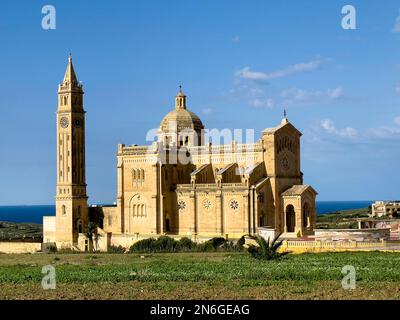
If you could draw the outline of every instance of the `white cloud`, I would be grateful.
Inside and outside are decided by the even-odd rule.
[[[235,42],[239,42],[240,41],[240,37],[238,36],[236,36],[232,38],[232,41]]]
[[[255,98],[255,99],[249,101],[250,106],[254,107],[255,108],[271,108],[275,105],[274,104],[273,100],[268,98],[266,99]]]
[[[282,78],[290,75],[299,73],[304,72],[312,71],[319,68],[323,64],[331,60],[329,59],[323,58],[319,58],[308,62],[291,65],[279,70],[270,72],[251,71],[248,66],[240,70],[235,73],[236,77],[258,81],[275,79],[278,78]]]
[[[281,91],[281,96],[286,99],[285,103],[288,104],[300,104],[298,103],[304,104],[304,103],[308,104],[322,101],[323,100],[335,100],[341,98],[343,95],[343,89],[342,85],[332,89],[328,89],[324,91],[313,90],[307,90],[296,88],[292,88]]]
[[[400,94],[400,84],[397,84],[395,87],[395,92],[398,94]]]
[[[214,112],[214,109],[212,108],[204,108],[203,110],[202,108],[202,112],[204,115],[208,115]]]
[[[337,99],[343,96],[343,88],[344,87],[340,86],[336,88],[331,90],[328,90],[328,96],[333,99]]]
[[[249,67],[246,67],[240,70],[235,73],[235,76],[241,78],[253,80],[266,80],[267,78],[267,74],[263,73],[264,72],[251,71]]]
[[[400,14],[399,14],[396,19],[394,26],[392,30],[392,32],[396,33],[400,33]]]
[[[294,88],[287,89],[282,91],[281,94],[282,97],[289,100],[294,101],[302,102],[314,100],[319,98],[322,96],[322,92],[318,91],[310,91],[297,88],[292,87]]]
[[[385,140],[388,141],[400,141],[400,116],[393,118],[394,125],[383,125],[376,127],[368,128],[361,130],[357,130],[351,127],[337,128],[335,124],[332,120],[328,119],[321,120],[319,124],[319,128],[323,130],[324,133],[337,138],[350,139],[353,143],[356,141],[363,143],[367,143],[375,141],[380,143]],[[321,137],[320,131],[314,129],[310,132],[314,132],[314,139],[318,141],[324,140],[322,135]]]
[[[334,133],[338,130],[335,127],[334,122],[328,119],[324,119],[326,120],[322,120],[320,126],[328,133]]]
[[[394,122],[396,126],[392,126],[384,125],[378,127],[372,128],[367,129],[366,134],[367,138],[384,139],[396,139],[400,138],[400,116],[393,118],[393,122]]]
[[[356,137],[358,133],[357,130],[351,127],[346,127],[342,129],[337,129],[334,122],[332,120],[326,119],[321,121],[320,125],[321,127],[326,133],[343,137],[344,138],[352,138]]]
[[[367,130],[367,136],[371,138],[386,139],[400,138],[400,128],[398,127],[394,127],[383,126],[375,128],[371,128]]]

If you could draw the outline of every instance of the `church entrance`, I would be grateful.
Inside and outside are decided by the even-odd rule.
[[[293,205],[288,205],[286,208],[286,228],[287,232],[294,232],[295,230],[295,211]]]

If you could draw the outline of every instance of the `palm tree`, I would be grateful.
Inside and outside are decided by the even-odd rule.
[[[98,225],[96,222],[90,221],[88,224],[87,229],[85,234],[86,236],[89,240],[89,242],[92,248],[92,251],[96,251],[98,242],[98,240],[100,236],[98,232]]]
[[[270,239],[266,240],[262,237],[258,235],[256,236],[249,236],[257,242],[257,246],[255,245],[249,245],[248,250],[252,257],[263,260],[272,260],[277,259],[287,254],[287,252],[280,253],[278,250],[281,246],[283,242],[283,240],[278,241],[281,234],[278,234],[271,242]]]

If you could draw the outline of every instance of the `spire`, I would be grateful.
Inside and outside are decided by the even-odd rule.
[[[68,65],[65,74],[63,82],[64,87],[66,85],[78,86],[79,85],[76,74],[73,67],[72,60],[72,56],[70,52],[68,60]]]
[[[281,122],[281,124],[285,124],[289,122],[288,118],[287,117],[287,112],[285,108],[284,107],[283,118]]]
[[[176,110],[185,109],[186,109],[186,97],[183,92],[182,89],[182,85],[179,85],[179,91],[176,97],[175,102],[175,106]]]

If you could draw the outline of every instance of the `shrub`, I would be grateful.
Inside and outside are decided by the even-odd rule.
[[[211,252],[216,250],[216,249],[212,244],[211,242],[207,241],[206,242],[198,244],[196,247],[196,251],[203,252]]]
[[[216,237],[209,240],[203,243],[199,244],[195,243],[190,239],[186,237],[181,238],[179,241],[167,236],[161,236],[157,239],[153,238],[144,239],[137,242],[132,245],[129,250],[130,253],[137,252],[155,253],[158,252],[185,252],[192,251],[202,252],[225,251],[239,251],[243,248],[240,240],[236,243],[232,241],[228,241],[221,237]]]
[[[226,242],[226,241],[224,238],[220,237],[217,237],[210,239],[203,243],[197,245],[197,251],[206,252],[210,252],[215,251],[219,249],[223,249]]]
[[[116,246],[112,245],[108,247],[107,252],[110,253],[125,253],[126,249],[120,245],[121,246]]]
[[[154,248],[154,244],[156,241],[156,239],[154,238],[150,238],[146,239],[140,240],[139,241],[135,243],[130,247],[129,252],[153,252]]]
[[[183,237],[176,243],[175,250],[179,252],[180,251],[191,251],[195,249],[197,244],[190,239],[186,237]]]
[[[288,253],[279,253],[278,250],[281,245],[282,245],[283,241],[278,241],[280,234],[270,243],[270,239],[266,240],[260,236],[252,236],[251,238],[257,242],[258,246],[252,245],[249,246],[248,251],[252,257],[262,260],[272,260],[280,258],[282,256]]]
[[[161,236],[155,241],[153,250],[156,252],[174,252],[177,242],[176,240],[170,237],[166,236]]]
[[[42,252],[45,253],[53,253],[57,252],[57,248],[55,243],[43,243],[42,246]]]
[[[227,240],[225,238],[221,237],[217,237],[213,238],[207,241],[211,243],[214,248],[217,248],[223,246],[225,244]]]
[[[246,235],[244,235],[237,241],[236,246],[238,249],[242,250],[246,240],[245,239]]]

